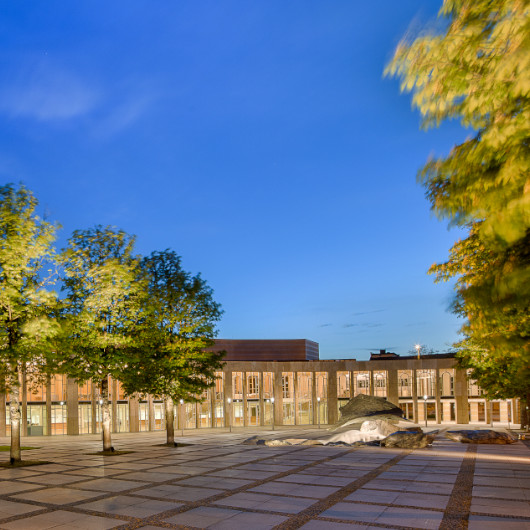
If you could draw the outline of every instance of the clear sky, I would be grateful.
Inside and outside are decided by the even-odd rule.
[[[435,285],[426,272],[431,263],[443,260],[458,234],[433,217],[415,174],[431,154],[444,154],[466,134],[457,124],[448,124],[437,130],[421,131],[419,114],[411,108],[410,95],[400,95],[398,81],[383,78],[382,72],[401,36],[434,20],[441,1],[412,0],[359,2],[350,0],[240,0],[48,1],[1,3],[0,10],[0,182],[22,182],[38,196],[42,212],[62,225],[58,246],[62,247],[73,230],[111,224],[137,236],[137,251],[142,254],[170,247],[182,256],[185,269],[204,274],[225,312],[219,327],[221,338],[307,338],[320,343],[321,358],[367,358],[370,351],[386,348],[405,355],[417,342],[444,351],[456,340],[460,322],[447,311],[452,296],[451,285]]]

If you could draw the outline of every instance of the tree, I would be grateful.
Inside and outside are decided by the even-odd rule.
[[[488,394],[530,398],[529,391],[514,377],[512,383],[501,374],[514,373],[510,366],[527,372],[530,364],[530,329],[528,320],[530,292],[530,181],[528,177],[530,166],[529,135],[530,127],[530,5],[526,0],[445,0],[439,13],[445,23],[443,32],[422,35],[413,40],[403,40],[385,72],[402,78],[401,89],[413,92],[413,103],[422,112],[424,126],[437,125],[448,119],[459,119],[464,126],[476,131],[475,136],[454,147],[448,156],[431,159],[418,174],[435,213],[468,230],[468,236],[452,246],[448,262],[430,267],[438,281],[457,277],[454,311],[467,319],[462,329],[464,339],[459,342],[461,365],[473,368],[473,375]]]
[[[56,236],[56,226],[39,218],[34,212],[38,203],[32,192],[23,186],[15,187],[9,184],[0,188],[0,370],[5,378],[5,389],[10,395],[11,445],[10,458],[11,464],[21,461],[20,440],[21,419],[19,391],[21,374],[27,366],[41,374],[53,369],[54,359],[50,341],[57,332],[56,324],[51,316],[56,300],[56,294],[48,289],[54,282],[55,275],[53,242]]]
[[[68,346],[64,347],[62,370],[80,382],[91,380],[99,383],[103,438],[103,451],[113,451],[111,440],[111,419],[109,407],[109,377],[119,378],[130,362],[134,361],[134,336],[139,317],[142,283],[138,276],[139,261],[133,254],[134,237],[112,227],[97,226],[93,229],[74,232],[61,256],[64,273],[64,289],[67,293],[65,301],[70,323],[69,328]]]
[[[215,326],[222,313],[219,304],[213,300],[213,291],[199,274],[194,276],[182,269],[181,259],[175,252],[167,250],[162,252],[155,252],[141,261],[141,268],[146,288],[142,320],[137,343],[139,347],[137,358],[121,376],[123,387],[128,394],[138,392],[164,396],[166,404],[167,445],[174,445],[174,402],[181,399],[187,402],[202,401],[201,394],[214,383],[215,371],[222,367],[222,353],[211,351],[216,331]]]

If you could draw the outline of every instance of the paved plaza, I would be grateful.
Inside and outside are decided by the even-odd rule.
[[[162,445],[165,440],[165,432],[112,435],[115,448],[132,452],[115,456],[100,456],[101,442],[98,435],[24,438],[23,444],[40,448],[23,452],[23,459],[49,460],[50,464],[13,469],[0,468],[0,528],[8,530],[55,529],[146,529],[167,528],[260,529],[344,530],[370,528],[458,528],[507,530],[530,528],[530,448],[521,442],[511,445],[468,445],[452,442],[440,436],[436,439],[433,447],[419,450],[395,450],[373,447],[280,446],[276,447],[241,445],[241,441],[253,435],[272,436],[271,431],[247,429],[230,433],[211,430],[190,432],[176,440],[191,444],[173,449]],[[316,429],[283,428],[275,437],[316,437]],[[0,459],[7,461],[10,455],[0,452]]]

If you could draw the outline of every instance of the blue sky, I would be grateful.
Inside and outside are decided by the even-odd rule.
[[[433,217],[421,187],[416,184],[416,172],[431,154],[444,154],[466,134],[457,124],[446,124],[438,130],[421,131],[419,114],[411,108],[409,95],[400,95],[398,81],[383,78],[382,72],[402,34],[433,21],[441,2],[418,0],[355,2],[348,0],[304,1],[126,1],[3,3],[0,7],[0,173],[2,182],[22,182],[38,196],[43,214],[63,225],[57,246],[62,247],[73,230],[111,224],[137,235],[137,251],[142,254],[171,247],[180,254],[186,269],[204,274],[225,311],[218,335],[223,338],[306,338],[320,342],[321,358],[364,358],[383,347],[404,355],[418,342],[442,351],[456,340],[460,322],[447,311],[452,296],[451,285],[435,285],[426,272],[432,262],[443,260],[458,233]]]

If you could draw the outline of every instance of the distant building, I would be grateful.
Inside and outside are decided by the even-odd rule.
[[[387,352],[386,349],[380,349],[379,353],[370,353],[370,360],[387,359],[396,359],[400,357],[398,354],[391,352]]]

